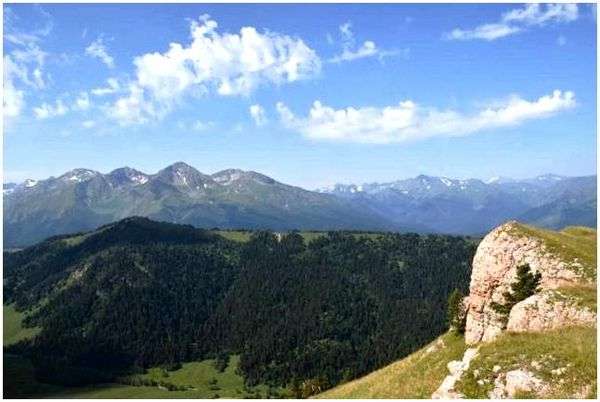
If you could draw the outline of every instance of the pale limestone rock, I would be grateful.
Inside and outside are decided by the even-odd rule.
[[[583,279],[576,268],[549,253],[541,240],[525,236],[515,235],[517,222],[508,222],[489,233],[479,245],[473,261],[473,268],[470,285],[470,291],[466,303],[468,305],[465,335],[466,344],[474,344],[481,341],[490,341],[502,332],[502,325],[497,314],[491,307],[492,302],[504,303],[503,293],[510,290],[510,285],[515,280],[517,266],[528,263],[533,272],[541,272],[542,276],[540,287],[544,289],[553,289],[579,282]]]
[[[548,386],[545,382],[538,378],[530,371],[522,369],[517,369],[499,375],[495,380],[493,389],[488,394],[489,398],[496,399],[514,398],[520,392],[530,392],[537,396],[542,396],[547,392]]]
[[[587,307],[581,307],[577,305],[576,301],[562,297],[557,291],[549,290],[533,295],[526,299],[516,304],[512,309],[510,313],[507,326],[507,330],[517,332],[540,331],[554,329],[570,325],[585,325],[596,326],[596,313]]]
[[[514,370],[506,373],[506,384],[505,386],[506,392],[509,398],[513,398],[519,392],[532,392],[536,395],[543,395],[547,386],[542,380],[534,376],[534,374],[526,370]]]
[[[447,365],[450,375],[446,376],[439,388],[432,394],[432,399],[459,399],[465,397],[454,389],[455,384],[469,367],[471,362],[476,356],[478,352],[478,348],[470,348],[465,351],[462,361],[450,361]]]

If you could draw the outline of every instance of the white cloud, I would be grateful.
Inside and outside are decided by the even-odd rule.
[[[217,23],[206,15],[191,23],[191,40],[189,44],[172,43],[165,53],[148,53],[135,58],[136,74],[135,80],[129,84],[129,95],[120,99],[113,105],[117,112],[115,116],[123,123],[141,123],[152,119],[159,118],[170,110],[176,102],[186,95],[218,94],[223,96],[232,95],[247,95],[263,84],[273,84],[278,85],[312,77],[320,71],[321,63],[314,50],[307,46],[301,39],[268,31],[261,33],[253,27],[242,27],[239,34],[221,33],[217,32]],[[124,105],[130,109],[125,111]]]
[[[83,127],[89,129],[89,128],[93,128],[96,124],[96,122],[92,120],[85,120],[87,121],[83,121],[82,124]]]
[[[10,118],[19,116],[25,104],[23,91],[15,88],[14,83],[10,80],[4,80],[3,97],[3,114],[5,118]]]
[[[53,105],[46,103],[34,108],[33,109],[36,119],[45,119],[53,117],[65,115],[70,109],[60,100],[56,100],[55,105]]]
[[[570,22],[575,21],[578,17],[578,8],[577,4],[559,3],[561,4],[545,4],[546,8],[539,4],[529,4],[521,9],[515,9],[508,12],[502,16],[503,22],[509,22],[522,23],[526,25],[542,25],[548,22]]]
[[[106,47],[103,41],[102,37],[99,37],[94,41],[85,49],[85,53],[90,56],[98,59],[104,63],[107,67],[112,68],[115,66],[113,57],[109,55]]]
[[[574,92],[556,90],[550,95],[542,96],[536,100],[530,101],[514,96],[471,114],[466,114],[453,110],[441,110],[422,106],[410,100],[403,101],[395,105],[381,108],[371,107],[335,109],[315,100],[307,117],[297,117],[284,103],[278,103],[277,108],[281,121],[287,128],[299,132],[309,139],[381,144],[405,142],[439,136],[462,136],[489,129],[517,125],[528,120],[544,118],[576,105]]]
[[[491,41],[521,32],[530,27],[541,26],[551,23],[566,23],[574,21],[578,18],[578,8],[576,4],[571,4],[561,3],[559,4],[528,4],[522,8],[513,9],[507,12],[502,15],[499,22],[482,24],[472,29],[465,29],[457,28],[443,35],[445,39],[452,40],[469,40],[478,39]]]
[[[249,111],[252,118],[257,126],[262,126],[266,124],[268,120],[267,119],[266,115],[265,110],[262,106],[258,104],[255,104],[250,106]]]
[[[205,131],[213,127],[214,127],[214,122],[205,122],[198,120],[192,124],[192,129],[195,131]]]
[[[86,92],[82,92],[76,100],[73,108],[77,110],[85,110],[89,109],[90,105],[90,101],[89,96]]]
[[[120,90],[120,85],[117,79],[115,78],[108,78],[107,81],[107,86],[93,89],[91,91],[92,94],[98,96],[102,96],[115,93],[116,92]]]
[[[446,39],[457,40],[464,40],[481,39],[490,41],[517,33],[521,32],[521,28],[500,23],[492,23],[490,24],[483,24],[471,30],[454,29],[450,33],[446,35]]]
[[[368,40],[364,42],[360,47],[356,48],[354,35],[352,31],[352,26],[351,22],[347,22],[339,26],[342,45],[342,52],[339,54],[332,57],[328,61],[332,63],[339,63],[363,58],[376,56],[382,59],[389,56],[393,56],[402,53],[398,51],[390,51],[379,49],[375,43],[375,42]]]
[[[44,22],[43,27],[24,32],[14,27],[18,19],[10,7],[4,7],[4,33],[5,47],[3,79],[3,114],[5,118],[15,118],[19,116],[26,106],[27,89],[40,90],[46,88],[43,68],[48,54],[40,48],[39,42],[52,31],[53,23],[51,16],[39,6],[33,6]]]

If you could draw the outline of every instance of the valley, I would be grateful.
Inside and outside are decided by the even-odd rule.
[[[230,359],[244,386],[243,393],[305,396],[366,372],[414,350],[444,330],[444,313],[447,296],[454,288],[466,289],[471,259],[477,243],[476,239],[439,235],[345,232],[292,232],[276,234],[264,231],[210,231],[141,218],[128,218],[90,232],[55,237],[23,250],[5,253],[5,315],[13,328],[5,334],[13,341],[4,351],[34,364],[36,383],[78,389],[96,384],[123,382],[143,386],[154,380],[157,387],[171,387],[175,395],[187,396],[194,389],[204,389],[207,382],[186,384],[186,371],[198,369],[195,362]],[[155,367],[183,364],[160,383]],[[219,396],[242,397],[219,385]],[[22,360],[16,362],[20,368],[29,367]]]

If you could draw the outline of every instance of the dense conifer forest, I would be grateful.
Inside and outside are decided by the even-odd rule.
[[[25,325],[42,328],[36,337],[11,346],[8,351],[29,357],[36,368],[36,375],[46,381],[70,385],[106,381],[150,367],[211,358],[227,362],[227,355],[240,354],[239,370],[249,385],[265,383],[294,389],[310,380],[323,389],[366,373],[408,354],[445,331],[447,300],[454,288],[466,293],[476,243],[470,239],[443,235],[389,234],[366,236],[345,232],[331,232],[307,242],[299,233],[253,232],[248,242],[233,242],[213,232],[182,225],[155,222],[144,218],[129,218],[88,233],[53,238],[21,251],[4,254],[4,304],[12,304],[26,315]]]

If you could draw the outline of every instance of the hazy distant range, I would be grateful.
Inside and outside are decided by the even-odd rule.
[[[548,174],[525,180],[497,178],[485,182],[477,179],[460,180],[443,177],[420,176],[386,183],[342,184],[314,191],[288,185],[256,172],[230,169],[207,175],[182,162],[178,162],[151,175],[126,167],[104,174],[88,169],[75,169],[60,176],[38,181],[28,180],[22,183],[7,183],[3,185],[4,209],[4,247],[22,247],[55,235],[90,230],[98,226],[130,216],[145,216],[153,219],[205,227],[284,230],[336,230],[409,231],[421,233],[482,234],[506,220],[514,219],[544,227],[556,229],[569,225],[596,226],[596,176],[566,177]]]

